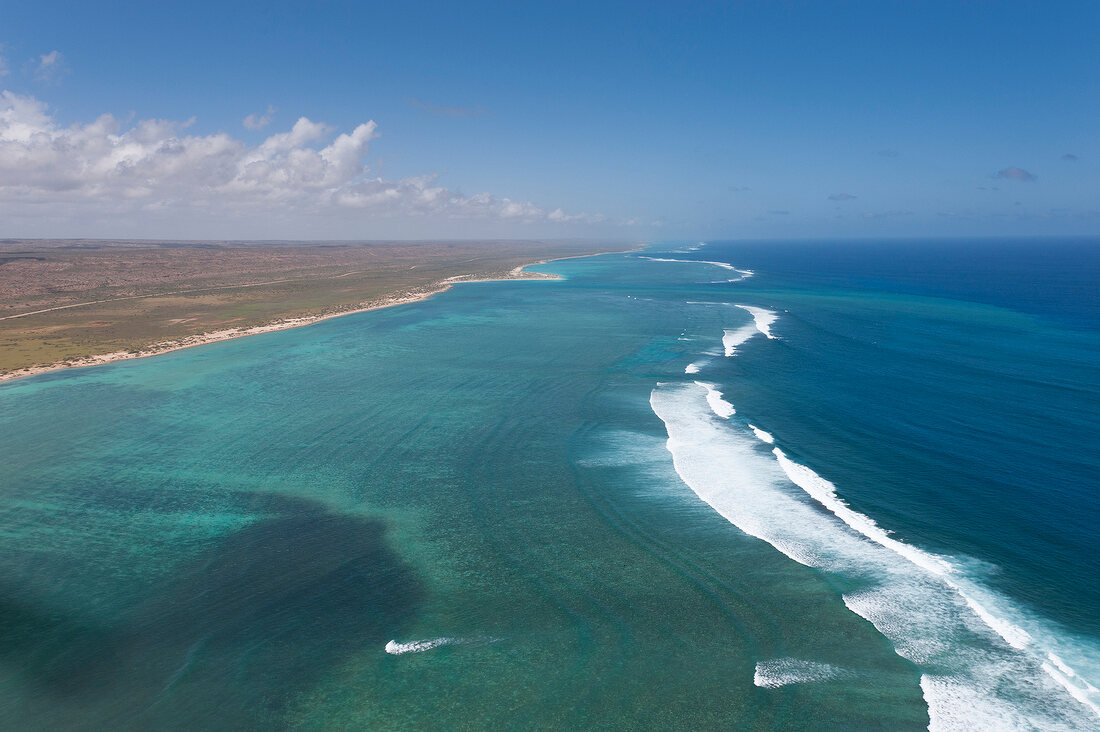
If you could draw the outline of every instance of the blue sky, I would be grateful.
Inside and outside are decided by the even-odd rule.
[[[605,236],[641,239],[1042,234],[1096,234],[1100,228],[1100,68],[1096,51],[1100,3],[1090,2],[877,2],[670,3],[201,3],[27,3],[0,9],[0,90],[0,236],[125,236],[182,238],[357,238]]]

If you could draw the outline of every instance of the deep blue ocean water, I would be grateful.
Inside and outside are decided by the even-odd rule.
[[[725,242],[655,245],[643,252],[557,262],[539,267],[567,280],[465,284],[428,301],[136,361],[43,375],[0,385],[0,712],[17,728],[632,728],[853,729],[1100,729],[1100,602],[1096,566],[1100,504],[1100,242],[1078,240],[969,242]]]

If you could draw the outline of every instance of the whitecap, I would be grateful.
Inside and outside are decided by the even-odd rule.
[[[458,644],[463,642],[461,639],[444,637],[428,639],[417,640],[401,643],[391,639],[385,646],[385,652],[392,655],[402,655],[408,653],[419,653],[431,650],[441,646]]]
[[[748,426],[753,432],[756,437],[762,441],[769,444],[774,444],[774,437],[770,433],[759,428],[749,423]]]
[[[725,329],[722,340],[725,357],[732,357],[736,355],[737,348],[759,332],[754,324],[750,324],[734,329]]]
[[[722,392],[718,391],[711,385],[698,381],[693,382],[706,389],[706,399],[709,406],[716,415],[724,419],[727,419],[736,413],[733,405],[722,398]]]
[[[666,427],[673,466],[686,485],[721,515],[749,535],[760,538],[794,560],[857,583],[862,589],[841,596],[847,608],[871,622],[891,642],[898,654],[918,665],[924,674],[922,684],[934,729],[990,728],[989,720],[1008,720],[992,728],[1084,729],[1097,726],[1091,702],[1078,706],[1071,698],[1093,698],[1084,680],[1075,682],[1076,694],[1064,682],[1073,680],[1047,659],[1016,647],[1023,638],[989,625],[977,608],[984,610],[944,558],[896,540],[872,520],[842,502],[831,483],[776,449],[773,459],[757,450],[757,441],[746,431],[715,415],[707,397],[708,386],[682,382],[659,384],[651,393],[650,405]],[[981,700],[960,709],[961,699]]]
[[[752,315],[756,329],[771,340],[777,338],[771,333],[770,326],[778,319],[778,314],[772,311],[766,309],[753,306],[739,304],[735,306],[747,311]]]
[[[824,681],[852,676],[852,674],[844,669],[829,664],[794,658],[780,658],[761,661],[756,664],[754,675],[754,685],[763,688],[778,688],[789,685]]]
[[[750,270],[743,270],[725,262],[705,260],[684,259],[646,256],[639,255],[638,258],[656,262],[682,263],[705,264],[736,272],[740,275],[738,278],[727,280],[730,282],[735,282],[753,276],[754,272]]]

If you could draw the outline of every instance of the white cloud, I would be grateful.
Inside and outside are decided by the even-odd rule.
[[[245,128],[251,130],[259,130],[267,126],[271,121],[276,110],[273,106],[269,106],[263,115],[258,116],[254,114],[250,114],[243,119],[242,123]]]
[[[46,54],[42,54],[36,62],[33,58],[30,62],[33,70],[33,75],[36,81],[49,83],[58,82],[68,69],[63,56],[59,51],[54,50]]]
[[[253,146],[222,132],[206,135],[185,134],[188,123],[151,119],[125,125],[108,113],[91,122],[62,127],[51,115],[44,102],[4,90],[0,95],[0,211],[47,220],[62,213],[77,221],[83,212],[101,222],[176,212],[193,216],[197,211],[220,219],[270,221],[267,216],[325,217],[335,213],[364,222],[380,217],[427,217],[545,223],[592,222],[601,217],[567,214],[559,209],[548,212],[531,203],[482,193],[470,196],[435,184],[434,175],[391,180],[371,176],[363,161],[378,130],[372,120],[335,136],[331,127],[302,117],[287,131],[271,135]]]
[[[548,221],[567,223],[577,222],[590,224],[603,223],[608,220],[603,214],[590,214],[586,213],[574,214],[568,214],[559,207],[545,215]]]

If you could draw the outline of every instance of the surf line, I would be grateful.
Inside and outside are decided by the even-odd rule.
[[[763,540],[801,564],[858,581],[862,589],[841,596],[849,610],[871,622],[892,643],[897,653],[922,669],[922,687],[935,730],[972,729],[1074,729],[1095,727],[1096,721],[1086,708],[1062,699],[1055,689],[1067,690],[1078,701],[1092,693],[1083,685],[1071,690],[1044,667],[1055,668],[1053,661],[1041,661],[1018,647],[1027,635],[1014,635],[1006,624],[998,629],[986,623],[992,617],[951,574],[955,569],[947,560],[889,537],[873,520],[845,506],[849,523],[836,513],[822,514],[806,487],[828,502],[831,488],[812,484],[817,474],[791,461],[786,466],[799,480],[793,481],[774,453],[761,453],[757,440],[720,417],[706,399],[709,385],[690,382],[661,382],[651,392],[650,405],[665,425],[674,468],[684,483],[717,512],[747,534]],[[845,512],[832,501],[826,507]]]
[[[665,425],[675,469],[685,484],[721,515],[749,535],[760,538],[799,563],[867,582],[863,591],[841,595],[847,609],[868,620],[893,643],[897,652],[922,668],[921,684],[934,730],[998,727],[1029,729],[1040,719],[1044,728],[1091,728],[1096,722],[1086,710],[1100,716],[1099,691],[1058,656],[1043,647],[1027,630],[987,610],[986,590],[968,580],[949,560],[896,539],[869,517],[852,509],[838,494],[834,484],[787,456],[771,433],[749,424],[752,434],[771,448],[769,459],[729,421],[736,410],[713,383],[660,382],[651,394],[650,405]],[[740,345],[758,333],[774,339],[770,327],[778,315],[762,308],[739,306],[754,316],[753,323],[723,333],[727,356],[734,355]],[[791,493],[792,488],[827,510],[831,521]],[[1049,693],[1059,687],[1084,706],[1068,705]]]
[[[767,309],[745,305],[734,305],[752,314],[753,322],[734,329],[725,329],[722,340],[725,357],[732,357],[737,355],[737,348],[758,333],[772,340],[779,339],[771,331],[770,326],[778,319],[778,314]]]
[[[732,282],[737,282],[748,278],[754,276],[755,272],[751,270],[740,269],[730,264],[725,262],[706,260],[684,259],[655,257],[638,255],[638,258],[656,262],[679,263],[705,264],[714,266],[738,273],[739,277],[727,281]]]

